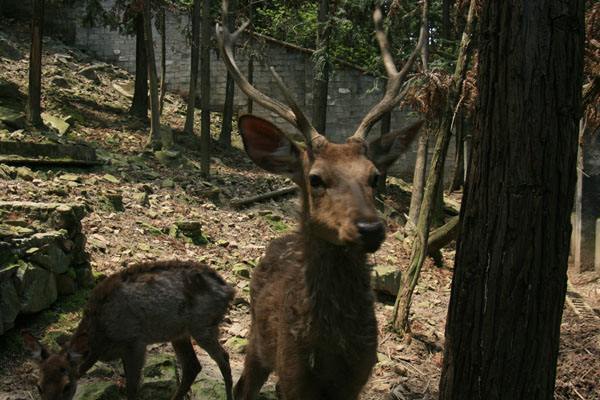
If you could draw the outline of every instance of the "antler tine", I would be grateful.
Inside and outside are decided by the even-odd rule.
[[[312,140],[318,137],[322,137],[316,130],[294,100],[289,90],[285,85],[279,75],[271,67],[271,71],[285,99],[289,106],[281,102],[266,95],[251,84],[240,71],[235,61],[233,49],[238,36],[243,32],[250,22],[246,21],[236,32],[231,33],[226,26],[216,25],[216,34],[223,60],[236,83],[246,95],[267,109],[279,115],[295,127],[303,134],[308,146],[311,146]],[[222,6],[223,19],[225,22],[228,9],[228,0],[223,0]]]
[[[383,97],[366,115],[351,138],[356,139],[364,140],[372,126],[387,112],[393,109],[401,99],[403,94],[401,91],[405,79],[420,51],[424,43],[426,35],[422,33],[419,38],[415,48],[400,71],[397,70],[391,53],[388,39],[383,26],[383,17],[380,8],[376,8],[373,15],[374,22],[376,30],[376,35],[382,56],[388,79],[385,92]]]

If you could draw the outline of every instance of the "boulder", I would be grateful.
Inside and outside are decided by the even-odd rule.
[[[14,322],[21,309],[21,303],[16,289],[12,281],[13,280],[8,280],[0,282],[0,334],[1,334],[14,326]]]
[[[26,167],[22,166],[24,167],[17,167],[16,170],[17,177],[23,180],[32,182],[35,178],[35,174],[30,168]]]
[[[25,114],[7,107],[0,106],[0,120],[7,126],[14,129],[25,129],[26,123]]]
[[[377,265],[372,268],[371,275],[371,284],[374,290],[381,293],[392,296],[396,296],[400,287],[401,274],[400,270],[395,266],[381,265]]]
[[[60,134],[62,135],[66,133],[70,127],[69,123],[68,123],[63,119],[59,117],[53,115],[46,112],[43,112],[41,115],[44,124],[53,128]]]
[[[62,274],[56,275],[56,282],[58,294],[61,296],[73,294],[77,288],[76,274],[74,270],[70,270],[72,271]]]
[[[17,278],[19,282],[19,290],[22,313],[36,313],[50,306],[57,298],[57,294],[56,281],[53,273],[44,269],[22,261],[17,272]]]
[[[234,353],[243,354],[245,353],[247,345],[248,345],[248,339],[240,337],[234,336],[233,336],[227,340],[225,344],[225,347],[230,351]]]
[[[32,262],[56,274],[61,274],[66,272],[71,264],[73,258],[72,254],[68,254],[62,250],[58,241],[53,241],[37,251],[30,253],[28,259]]]
[[[108,381],[94,381],[92,382],[81,382],[78,386],[76,393],[73,399],[76,400],[120,400],[121,398],[118,387],[115,383]]]

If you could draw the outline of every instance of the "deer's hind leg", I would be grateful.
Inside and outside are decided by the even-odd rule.
[[[146,345],[139,343],[132,343],[125,348],[122,358],[125,373],[127,398],[129,400],[134,400],[137,395],[141,379],[142,370],[145,360]]]
[[[218,326],[210,329],[202,334],[194,336],[195,339],[200,347],[204,349],[213,360],[217,363],[224,380],[227,400],[233,400],[232,391],[232,386],[233,386],[228,352],[220,345],[218,339],[219,333]]]
[[[182,400],[189,390],[199,372],[201,371],[202,367],[197,358],[192,344],[190,338],[188,337],[172,341],[172,344],[176,354],[177,359],[182,369],[182,375],[180,383],[175,394],[173,395],[172,400]]]
[[[257,353],[254,349],[252,340],[250,340],[245,358],[243,371],[234,389],[235,397],[234,395],[235,400],[253,400],[256,398],[267,379],[271,371],[270,369],[264,367],[259,358]]]

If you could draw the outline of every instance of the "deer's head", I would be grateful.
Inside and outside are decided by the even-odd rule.
[[[419,39],[419,44],[401,71],[397,70],[390,53],[387,37],[384,32],[381,13],[378,8],[374,14],[377,36],[388,76],[385,96],[366,115],[353,135],[343,144],[332,143],[317,131],[304,114],[275,70],[270,68],[287,104],[269,97],[254,87],[241,73],[235,62],[233,48],[237,38],[247,25],[232,33],[217,24],[217,36],[224,62],[238,85],[244,93],[267,109],[279,115],[298,129],[302,133],[306,145],[302,146],[295,142],[290,135],[264,119],[249,115],[242,116],[238,122],[246,151],[254,162],[267,171],[287,176],[300,186],[303,193],[304,213],[302,221],[312,234],[334,244],[359,247],[368,252],[376,251],[385,238],[385,226],[377,214],[374,202],[374,189],[381,174],[407,149],[422,125],[421,120],[400,131],[394,132],[369,142],[365,139],[372,126],[387,112],[393,109],[401,99],[403,83],[423,41],[423,36]],[[223,0],[223,16],[227,15],[228,1]]]
[[[55,353],[51,352],[33,336],[29,333],[23,332],[22,337],[25,348],[29,351],[31,357],[37,364],[39,371],[37,386],[40,395],[43,400],[72,400],[77,388],[78,372],[78,368],[82,358],[81,354],[73,349],[76,347],[73,343],[68,343],[64,344],[59,352]]]

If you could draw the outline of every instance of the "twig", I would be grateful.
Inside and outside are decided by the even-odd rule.
[[[298,186],[290,186],[284,188],[262,194],[244,198],[239,199],[235,199],[230,202],[230,205],[235,208],[240,208],[249,204],[264,200],[273,198],[278,197],[289,194],[294,193],[298,190]]]

